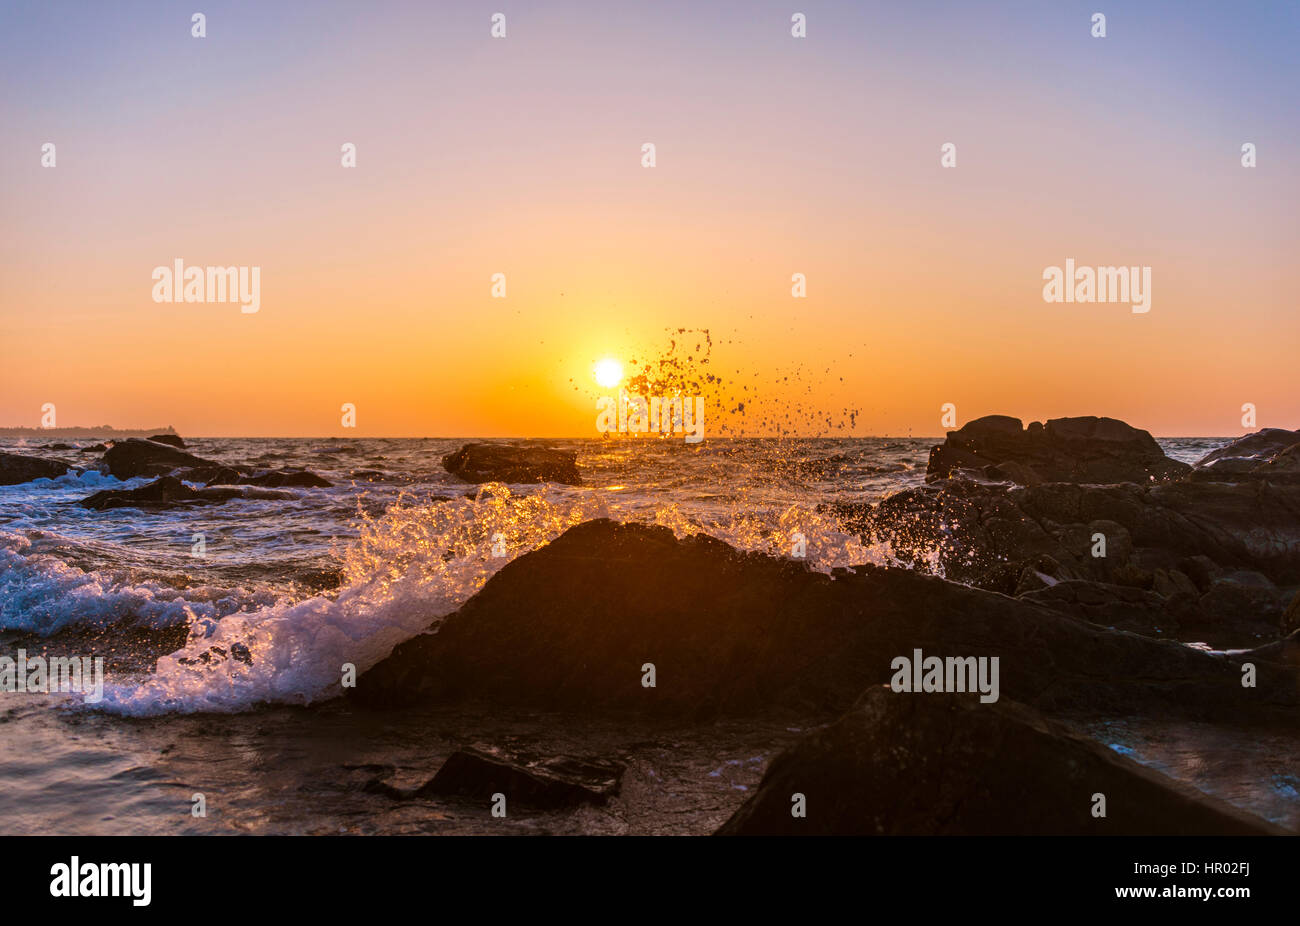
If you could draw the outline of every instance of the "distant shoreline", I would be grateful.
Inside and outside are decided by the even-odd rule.
[[[428,435],[329,435],[220,435],[188,434],[185,439],[206,440],[312,440],[335,441],[392,440],[426,440],[480,442],[503,441],[530,442],[579,441],[602,441],[600,435],[538,436]],[[0,440],[7,438],[45,438],[62,437],[79,439],[145,437],[161,434],[181,435],[171,426],[163,428],[143,429],[85,428],[0,428]],[[842,440],[917,440],[943,442],[944,434],[928,435],[854,435],[844,436],[718,435],[708,439],[716,441],[778,440],[795,441]],[[1244,435],[1152,435],[1158,440],[1234,440]],[[610,440],[657,440],[661,437],[613,435]]]
[[[7,427],[0,428],[0,437],[43,438],[63,437],[68,438],[125,437],[148,437],[161,434],[174,434],[178,433],[170,426],[148,429],[116,429],[110,426],[102,426],[93,428],[81,427],[49,428]]]

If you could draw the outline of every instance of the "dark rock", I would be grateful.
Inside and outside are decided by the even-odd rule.
[[[293,498],[293,494],[246,487],[192,488],[175,476],[164,476],[140,488],[101,490],[79,501],[80,506],[95,510],[106,510],[120,508],[136,508],[144,510],[161,509],[193,504],[220,504],[235,499],[287,500]]]
[[[73,467],[61,461],[4,452],[0,452],[0,485],[14,485],[32,481],[39,478],[55,479],[67,474]]]
[[[1211,654],[1182,645],[1103,629],[1037,605],[899,569],[869,567],[833,579],[793,561],[738,551],[706,535],[679,540],[667,529],[596,520],[573,527],[549,544],[507,564],[473,597],[430,632],[405,642],[363,676],[348,695],[374,706],[472,701],[537,709],[628,711],[648,715],[702,715],[749,711],[771,705],[826,711],[844,711],[867,685],[889,681],[891,660],[916,648],[948,656],[1001,656],[1001,691],[1007,696],[1042,708],[1231,717],[1237,722],[1277,710],[1293,715],[1300,697],[1295,666],[1260,662],[1258,688],[1243,689],[1237,657]],[[656,688],[641,685],[646,663],[655,664]]]
[[[102,443],[98,443],[80,448],[79,452],[86,453],[101,453],[107,450],[107,446]]]
[[[1281,629],[1284,634],[1290,634],[1300,630],[1300,591],[1292,599],[1283,615],[1281,623]]]
[[[806,736],[774,759],[757,791],[718,832],[723,835],[1279,835],[1285,830],[1143,766],[1022,705],[1004,700],[991,704],[954,694],[905,694],[878,687],[867,692],[853,710],[831,726]],[[804,794],[806,817],[792,815],[792,794]],[[1093,817],[1093,794],[1104,794],[1106,817]]]
[[[182,438],[178,435],[174,434],[158,434],[149,437],[148,440],[169,445],[173,447],[184,449],[186,445]]]
[[[252,476],[246,476],[239,479],[239,483],[267,487],[331,487],[332,483],[318,475],[307,471],[298,471],[282,470],[268,472]]]
[[[414,795],[409,791],[398,788],[387,782],[382,774],[368,778],[363,784],[360,789],[367,793],[375,794],[397,800],[408,799]]]
[[[448,472],[468,482],[479,483],[494,481],[509,483],[527,483],[554,482],[572,485],[581,485],[582,481],[576,465],[576,453],[540,446],[475,443],[470,443],[443,458],[443,466]]]
[[[987,465],[983,469],[984,476],[991,481],[1008,482],[1024,485],[1039,485],[1044,481],[1035,471],[1028,466],[1015,460],[1008,460],[1000,463]]]
[[[240,483],[246,474],[239,468],[220,464],[212,464],[207,466],[183,468],[172,471],[171,475],[188,482],[200,483],[208,486],[221,485],[235,485]]]
[[[1156,593],[1145,601],[1158,607],[1146,618],[1147,632],[1177,632],[1179,623],[1201,640],[1210,628],[1220,645],[1245,646],[1271,630],[1286,593],[1268,586],[1250,602],[1223,589],[1205,598],[1218,577],[1243,570],[1259,572],[1275,587],[1300,584],[1300,486],[1251,481],[1235,484],[1186,480],[1150,485],[1074,485],[1059,483],[1019,487],[950,479],[898,492],[875,505],[831,506],[847,529],[859,530],[867,543],[888,543],[895,556],[914,567],[1007,595],[1034,593],[1050,584],[1046,579],[1131,587]],[[1130,600],[1121,603],[1127,616],[1113,619],[1114,625],[1139,630],[1143,623]],[[1076,586],[1042,598],[1058,610]],[[1097,534],[1105,538],[1105,556],[1093,556]],[[1200,601],[1196,608],[1186,606],[1189,597]]]
[[[413,796],[459,795],[490,801],[495,793],[505,794],[508,807],[515,804],[537,808],[559,808],[585,802],[603,804],[618,793],[625,768],[621,763],[599,760],[586,760],[565,756],[536,759],[510,757],[496,751],[478,748],[457,750],[450,756],[432,779],[414,792]]]
[[[236,642],[230,646],[229,652],[221,646],[213,645],[194,657],[178,657],[177,662],[184,665],[217,665],[230,659],[250,665],[254,664],[251,653],[246,644]]]
[[[1022,429],[1020,419],[994,415],[971,421],[957,431],[949,432],[944,443],[932,449],[927,470],[927,479],[945,478],[962,469],[978,469],[989,478],[1007,479],[1030,486],[1041,482],[1067,482],[1105,484],[1124,482],[1145,482],[1182,475],[1192,468],[1165,455],[1149,432],[1132,427],[1119,420],[1092,416],[1054,419]]]
[[[1162,636],[1175,640],[1181,626],[1176,612],[1166,608],[1166,599],[1154,592],[1132,587],[1077,580],[1064,580],[1038,590],[1029,590],[1019,595],[1025,600],[1110,628],[1151,636]]]
[[[51,450],[57,450],[64,451],[77,449],[73,446],[65,443],[53,443],[51,444],[44,445],[42,449]]]
[[[1293,483],[1300,482],[1300,443],[1296,443],[1280,451],[1254,469],[1250,475],[1254,478],[1263,479],[1275,482],[1282,482]]]
[[[100,462],[101,470],[121,480],[142,476],[156,476],[168,474],[179,468],[218,467],[223,464],[201,458],[169,445],[138,438],[132,438],[124,441],[115,442],[106,452]]]
[[[1225,479],[1232,481],[1253,477],[1272,460],[1300,443],[1300,430],[1294,431],[1275,428],[1266,428],[1239,438],[1210,453],[1195,463],[1193,477],[1199,479]]]
[[[190,482],[202,483],[208,486],[227,485],[249,485],[274,488],[291,487],[331,487],[332,483],[318,475],[304,470],[281,470],[250,474],[237,467],[221,465],[175,470],[172,475]]]

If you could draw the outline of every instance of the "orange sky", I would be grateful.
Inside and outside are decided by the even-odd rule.
[[[936,33],[908,32],[903,11],[885,43],[855,8],[830,4],[813,11],[808,40],[790,39],[787,13],[771,4],[728,5],[729,17],[683,25],[679,6],[634,12],[559,3],[513,17],[506,40],[488,38],[486,6],[421,22],[415,6],[300,18],[236,3],[212,6],[204,41],[156,4],[86,12],[75,23],[38,11],[6,23],[4,137],[0,162],[0,425],[37,425],[43,402],[56,403],[59,425],[174,426],[184,435],[594,436],[594,360],[646,356],[664,345],[666,328],[709,329],[717,342],[710,367],[730,382],[755,379],[767,399],[860,410],[855,434],[939,434],[941,405],[955,402],[959,421],[994,412],[1029,418],[1107,414],[1164,435],[1242,433],[1241,404],[1255,403],[1261,426],[1300,426],[1294,368],[1300,336],[1291,266],[1298,251],[1295,82],[1262,79],[1285,53],[1265,12],[1224,34],[1212,18],[1159,29],[1160,18],[1137,18],[1098,42],[1065,13],[963,21],[959,7]],[[246,316],[237,305],[153,303],[150,271],[179,257],[188,263],[261,266],[261,311]],[[1044,304],[1041,271],[1072,256],[1077,263],[1152,266],[1153,307]],[[1258,168],[1239,166],[1243,140],[1260,144]],[[958,167],[939,168],[939,144],[958,144]],[[343,141],[358,145],[358,168],[338,166]],[[58,143],[58,167],[40,167],[40,144]],[[790,298],[791,273],[807,274],[808,298]],[[508,298],[490,297],[492,273],[507,274]],[[341,403],[356,403],[357,429],[341,428]],[[657,144],[658,166],[640,167],[640,145]]]

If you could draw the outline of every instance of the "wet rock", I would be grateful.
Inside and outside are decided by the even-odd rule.
[[[1294,431],[1276,428],[1267,428],[1244,436],[1208,454],[1195,464],[1191,478],[1202,480],[1225,480],[1235,482],[1243,479],[1258,478],[1292,474],[1296,466],[1296,454],[1293,448],[1300,444],[1300,430]]]
[[[305,488],[330,487],[334,484],[316,474],[308,471],[279,470],[243,477],[239,480],[239,484],[253,485],[267,487],[300,487]]]
[[[60,443],[55,443],[44,445],[42,449],[62,451],[77,449],[72,445],[59,442]]]
[[[443,466],[448,472],[468,482],[479,483],[493,481],[509,483],[529,483],[554,482],[572,485],[581,485],[582,481],[576,465],[576,453],[542,446],[470,443],[443,458]]]
[[[165,476],[139,488],[101,490],[79,501],[80,506],[94,510],[107,510],[119,508],[135,508],[145,510],[157,510],[195,504],[221,504],[233,499],[288,500],[295,497],[289,493],[246,487],[192,488],[175,476]]]
[[[206,466],[182,468],[172,471],[171,475],[188,482],[200,483],[206,485],[235,485],[240,483],[246,474],[240,468],[221,464],[214,464]]]
[[[430,781],[415,791],[412,796],[455,795],[491,800],[495,793],[506,795],[507,806],[518,805],[544,809],[566,807],[581,803],[603,804],[618,793],[625,766],[618,762],[582,759],[566,756],[532,759],[508,756],[498,751],[480,748],[466,748],[453,753]]]
[[[176,470],[171,474],[188,482],[197,482],[209,486],[232,485],[249,485],[274,488],[293,487],[331,487],[332,483],[317,474],[302,470],[288,470],[268,471],[252,474],[239,467],[213,465]]]
[[[1290,634],[1300,630],[1300,591],[1292,599],[1284,613],[1281,622],[1281,629],[1283,634]]]
[[[102,443],[98,443],[80,448],[80,453],[101,453],[107,450],[107,446]]]
[[[1143,482],[1180,476],[1192,468],[1166,456],[1149,433],[1115,419],[1092,416],[1054,419],[1023,428],[1019,419],[996,415],[973,420],[958,430],[949,432],[944,443],[932,449],[927,469],[927,479],[945,478],[963,469],[976,469],[993,479],[1008,479],[1027,486],[1047,482],[1097,483]]]
[[[348,696],[375,706],[473,701],[517,707],[703,716],[779,705],[803,710],[843,712],[866,686],[889,681],[891,660],[918,647],[945,656],[1000,656],[1003,694],[1041,708],[1231,716],[1237,721],[1279,710],[1293,716],[1300,694],[1294,667],[1261,662],[1257,688],[1243,689],[1237,659],[1095,626],[1037,605],[899,569],[864,566],[834,579],[793,561],[740,551],[705,535],[679,540],[665,528],[596,520],[573,527],[549,544],[506,565],[473,597],[430,632],[406,641],[363,676]],[[645,684],[652,663],[656,685]]]
[[[1001,463],[987,465],[983,469],[984,476],[991,481],[1008,482],[1024,485],[1039,485],[1044,481],[1035,471],[1028,466],[1015,460],[1007,460]]]
[[[1159,605],[1145,621],[1154,632],[1177,631],[1179,622],[1198,640],[1207,628],[1218,635],[1217,645],[1249,646],[1274,623],[1288,596],[1282,589],[1300,583],[1300,486],[1258,482],[1226,483],[1183,480],[1152,485],[1076,485],[1057,483],[1020,487],[950,479],[899,492],[874,505],[843,505],[831,507],[848,529],[859,530],[867,543],[888,543],[895,555],[916,568],[1007,595],[1033,594],[1055,582],[1093,582],[1154,592],[1146,603]],[[1221,588],[1206,597],[1219,578],[1241,571],[1257,572],[1268,580],[1251,599]],[[1142,623],[1129,600],[1122,603],[1128,615],[1113,624],[1136,630]],[[1059,610],[1065,599],[1053,594],[1051,604]],[[1189,609],[1188,598],[1200,602]]]
[[[1300,482],[1300,442],[1280,451],[1255,469],[1252,474],[1253,477],[1278,482]]]
[[[154,442],[166,444],[173,447],[184,449],[186,445],[182,438],[178,435],[174,434],[157,434],[146,439]]]
[[[101,470],[121,480],[142,476],[155,476],[166,475],[179,468],[219,467],[223,464],[201,458],[169,445],[139,438],[133,438],[114,443],[105,453],[100,462]]]
[[[1176,639],[1181,628],[1177,610],[1166,609],[1166,599],[1152,591],[1100,582],[1066,580],[1038,590],[1030,590],[1020,595],[1025,600],[1106,627],[1146,635]]]
[[[55,479],[67,474],[73,467],[61,461],[4,452],[0,452],[0,485],[14,485],[32,481],[39,478]]]
[[[217,665],[231,659],[252,666],[253,661],[250,649],[243,643],[236,642],[230,646],[229,650],[221,646],[215,645],[209,647],[194,657],[177,657],[177,663],[184,665]]]
[[[973,697],[950,694],[904,694],[878,687],[867,692],[853,710],[832,725],[807,736],[773,760],[758,790],[718,832],[728,835],[1282,835],[1285,830],[1162,775],[1022,705],[1005,700],[985,705]],[[1105,817],[1093,817],[1094,794],[1105,795]],[[792,815],[794,794],[804,795],[806,817]]]

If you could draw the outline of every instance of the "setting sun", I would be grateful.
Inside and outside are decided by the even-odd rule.
[[[621,382],[623,377],[623,368],[621,362],[612,358],[606,358],[597,362],[594,369],[595,380],[602,388],[613,388]]]

